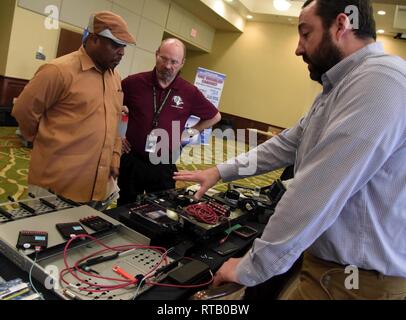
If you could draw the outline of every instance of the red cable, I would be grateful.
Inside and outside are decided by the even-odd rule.
[[[188,214],[194,217],[199,221],[209,224],[213,225],[217,223],[218,221],[218,217],[216,213],[211,207],[204,203],[198,203],[200,204],[190,205],[185,208],[185,209]]]
[[[60,278],[62,282],[69,286],[73,285],[63,278],[68,272],[81,283],[88,286],[88,288],[74,286],[77,290],[93,293],[101,293],[125,288],[138,283],[138,280],[134,281],[118,278],[113,278],[98,276],[92,273],[88,273],[77,266],[83,261],[100,254],[109,250],[122,252],[127,250],[123,248],[150,249],[155,250],[159,252],[164,251],[160,262],[145,275],[144,280],[154,276],[153,272],[160,266],[163,261],[167,262],[166,252],[165,248],[153,246],[145,246],[134,244],[123,245],[121,246],[110,247],[104,244],[97,239],[87,234],[79,235],[69,240],[65,246],[64,251],[64,263],[66,268],[60,272]],[[90,255],[79,260],[75,263],[73,268],[68,265],[67,258],[67,251],[72,241],[78,238],[89,238],[107,249],[100,250]],[[99,279],[112,281],[123,282],[123,284],[113,285],[92,284],[76,275],[74,271]],[[168,284],[153,282],[145,282],[145,285],[156,285],[164,287],[187,288],[196,288],[206,286],[213,282],[214,277],[212,275],[211,279],[206,283],[195,285],[180,285]],[[94,288],[96,289],[89,289]]]
[[[86,234],[82,234],[84,235],[79,235],[69,240],[65,246],[64,251],[64,262],[66,269],[63,269],[60,273],[61,281],[70,286],[72,285],[64,279],[64,275],[68,272],[76,279],[81,283],[86,285],[90,288],[90,287],[99,288],[105,288],[103,289],[97,289],[77,288],[82,291],[91,292],[102,292],[109,291],[126,287],[137,283],[139,281],[133,281],[121,279],[104,277],[95,275],[87,272],[79,268],[78,265],[83,261],[100,254],[109,250],[122,252],[123,251],[127,251],[123,248],[146,249],[146,248],[155,250],[161,253],[165,254],[166,250],[165,248],[153,246],[145,246],[134,244],[112,247],[107,246],[95,238]],[[73,268],[68,265],[67,260],[67,250],[71,243],[75,238],[89,238],[93,240],[100,245],[107,249],[100,250],[88,256],[83,258],[76,262]],[[94,284],[90,283],[76,275],[73,270],[92,277],[100,279],[121,282],[125,282],[124,284],[118,285],[104,285]],[[167,262],[166,255],[161,258],[161,262],[156,265],[153,269],[148,272],[148,274],[156,270],[163,261]]]

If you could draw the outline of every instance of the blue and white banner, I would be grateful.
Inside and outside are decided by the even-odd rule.
[[[194,84],[213,105],[218,109],[226,77],[226,75],[213,71],[203,68],[199,67],[196,76]],[[193,144],[208,144],[212,129],[207,129],[202,132],[200,136],[200,142],[198,138],[191,142]],[[186,123],[186,127],[191,127],[200,121],[200,118],[193,116],[191,116]]]

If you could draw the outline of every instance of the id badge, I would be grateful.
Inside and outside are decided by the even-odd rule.
[[[147,136],[147,137],[145,149],[146,152],[151,153],[155,153],[156,149],[156,148],[158,137],[152,133]]]

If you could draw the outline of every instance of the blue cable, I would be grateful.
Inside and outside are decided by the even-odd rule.
[[[29,272],[29,281],[30,285],[34,291],[36,293],[40,296],[41,300],[45,300],[42,295],[36,288],[33,283],[32,278],[32,272],[37,260],[37,255],[38,253],[36,252],[34,260]]]
[[[139,291],[142,286],[145,279],[144,277],[140,282],[135,293],[133,300],[135,300],[137,298],[138,294]]]
[[[137,298],[139,291],[143,284],[143,282],[147,279],[144,277],[139,283],[136,291],[134,295],[133,300],[135,300]],[[163,256],[167,256],[169,253],[175,249],[175,247],[172,247],[168,249],[163,255]]]

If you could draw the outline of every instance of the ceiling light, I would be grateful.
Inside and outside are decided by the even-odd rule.
[[[274,0],[273,3],[274,8],[280,11],[288,11],[291,6],[291,5],[290,1],[286,0]]]
[[[381,29],[377,30],[377,33],[380,34],[384,34],[385,32],[385,30]]]
[[[379,10],[377,13],[377,14],[382,16],[387,14],[386,13],[386,12],[382,10]]]
[[[248,19],[252,19],[254,17],[251,15],[247,15],[246,18]]]

